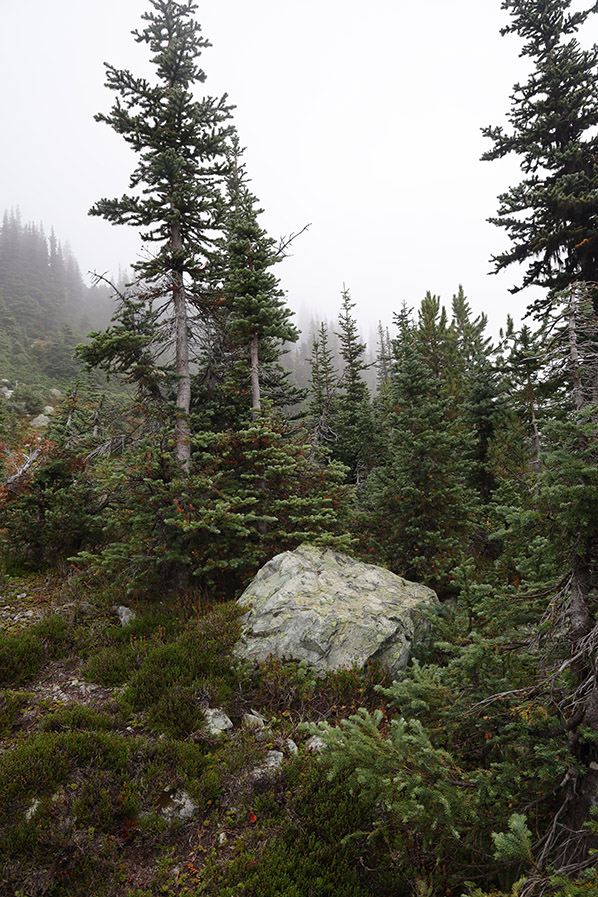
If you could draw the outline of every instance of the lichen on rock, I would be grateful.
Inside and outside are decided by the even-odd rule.
[[[242,620],[242,634],[235,648],[236,656],[243,659],[263,661],[271,657],[302,661],[320,674],[344,667],[361,667],[374,660],[387,667],[394,674],[407,665],[413,642],[423,635],[427,621],[421,610],[438,605],[437,596],[432,590],[420,584],[407,581],[384,568],[364,563],[335,550],[303,545],[293,551],[277,555],[262,568],[240,598],[239,603],[250,608]]]

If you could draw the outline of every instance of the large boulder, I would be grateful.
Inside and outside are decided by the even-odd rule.
[[[426,620],[421,609],[434,607],[438,602],[436,594],[425,586],[407,581],[383,568],[363,563],[334,550],[304,545],[293,551],[279,554],[265,565],[239,599],[239,603],[250,608],[242,620],[242,635],[235,647],[236,657],[263,662],[271,655],[277,658],[304,661],[320,674],[342,667],[363,666],[369,661],[378,661],[395,674],[408,663],[412,643],[425,632]]]

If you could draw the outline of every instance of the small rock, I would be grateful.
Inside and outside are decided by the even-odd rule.
[[[290,755],[296,756],[298,753],[298,746],[291,738],[287,738],[285,742],[285,746]]]
[[[43,410],[43,414],[47,416],[51,416],[54,412],[55,411],[53,406],[51,405],[46,405]]]
[[[199,806],[184,790],[178,790],[166,789],[163,793],[159,801],[159,808],[163,816],[169,820],[177,816],[182,821],[188,821],[193,817],[199,808]]]
[[[34,799],[25,813],[25,817],[27,821],[30,821],[35,814],[40,804],[39,800]]]
[[[243,725],[247,728],[254,730],[264,729],[265,723],[265,718],[255,711],[252,711],[243,715]]]
[[[203,710],[208,732],[213,735],[219,735],[225,731],[233,728],[233,723],[223,710],[219,708],[206,708]]]
[[[58,685],[54,685],[51,690],[52,694],[52,700],[67,703],[71,700],[68,694],[63,691]]]
[[[61,391],[57,388],[53,388],[49,390],[50,395],[56,398],[61,397],[62,395]]]
[[[275,778],[281,767],[284,757],[283,753],[279,751],[268,751],[262,763],[251,771],[249,778],[256,784],[263,784]]]
[[[225,832],[221,832],[219,835],[218,840],[220,846],[223,846],[229,841]]]
[[[325,746],[325,742],[321,737],[317,735],[313,735],[306,741],[305,746],[306,750],[311,753],[318,753],[322,751]]]
[[[122,627],[126,627],[128,625],[134,620],[136,616],[135,612],[131,609],[125,606],[121,605],[122,606],[116,606],[114,609],[120,621]]]
[[[32,427],[41,428],[47,427],[51,422],[49,417],[45,414],[40,414],[33,418],[30,423]]]

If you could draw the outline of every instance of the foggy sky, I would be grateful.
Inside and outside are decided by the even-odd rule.
[[[261,222],[276,239],[312,224],[277,271],[294,310],[309,309],[321,316],[336,316],[343,282],[350,289],[364,331],[381,319],[387,325],[404,302],[415,308],[429,289],[448,303],[461,282],[475,312],[486,311],[495,333],[509,312],[518,317],[537,292],[512,297],[507,289],[518,281],[515,269],[490,277],[490,256],[507,246],[503,231],[485,222],[497,209],[497,195],[520,179],[517,159],[483,164],[478,158],[488,146],[479,129],[504,122],[514,82],[526,78],[518,38],[498,34],[508,17],[496,0],[358,0],[199,0],[198,19],[212,45],[200,60],[207,75],[204,93],[230,96],[254,191],[265,211]],[[137,259],[141,245],[135,231],[86,216],[88,208],[101,197],[117,196],[126,190],[134,159],[120,137],[92,119],[95,112],[108,111],[114,97],[104,86],[104,61],[140,74],[151,74],[145,47],[138,46],[130,35],[148,4],[139,0],[0,0],[0,58],[2,139],[0,143],[0,209],[19,206],[23,220],[41,222],[69,244],[83,271],[113,272]],[[582,33],[583,44],[598,39],[598,22],[593,18]]]

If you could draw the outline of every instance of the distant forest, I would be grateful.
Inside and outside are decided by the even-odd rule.
[[[23,224],[18,210],[4,211],[0,232],[0,380],[36,382],[50,379],[64,382],[78,373],[82,366],[72,358],[73,347],[92,329],[106,326],[114,307],[109,288],[105,285],[90,287],[85,285],[77,262],[67,245],[62,245],[53,230],[46,236],[43,226],[31,223]]]

